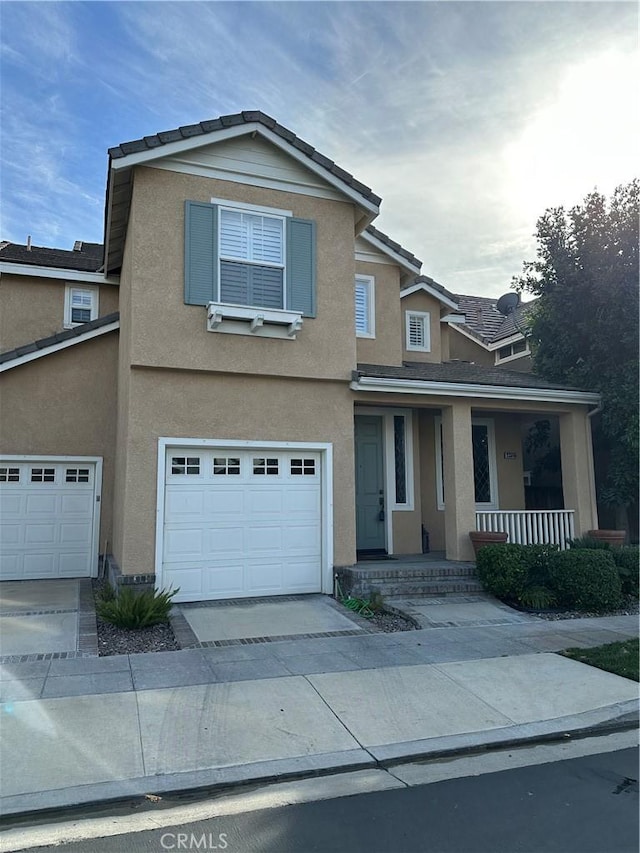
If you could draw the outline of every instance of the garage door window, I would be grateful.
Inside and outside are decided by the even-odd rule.
[[[14,468],[0,467],[0,482],[20,482],[20,473],[19,468]]]
[[[65,482],[70,483],[89,483],[89,468],[66,468]]]
[[[172,457],[171,468],[172,474],[185,475],[200,475],[200,457]]]
[[[315,476],[316,470],[316,464],[314,459],[294,459],[291,460],[291,475],[308,475]]]
[[[213,475],[240,475],[241,471],[240,466],[240,458],[236,457],[214,457],[213,464]]]
[[[279,475],[279,460],[276,458],[253,458],[253,471],[254,475]]]
[[[55,468],[31,468],[31,482],[55,482]]]

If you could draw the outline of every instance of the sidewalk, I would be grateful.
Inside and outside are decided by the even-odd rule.
[[[432,627],[417,631],[244,644],[155,654],[45,661],[4,665],[0,671],[2,730],[0,761],[1,785],[0,813],[4,815],[156,793],[390,765],[395,762],[570,733],[608,722],[623,723],[637,708],[638,684],[551,653],[571,646],[594,646],[638,635],[638,619],[633,615],[553,622],[535,621],[477,627]]]

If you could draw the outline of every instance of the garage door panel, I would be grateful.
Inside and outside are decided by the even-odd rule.
[[[60,553],[58,557],[58,577],[80,577],[86,569],[86,556],[84,551],[76,552]]]
[[[32,545],[36,546],[41,545],[52,545],[56,543],[57,526],[53,523],[47,524],[26,524],[25,528],[25,545],[29,546]]]
[[[45,514],[49,515],[58,513],[58,508],[57,504],[59,496],[54,492],[50,492],[45,494],[39,493],[32,493],[26,495],[24,511],[26,515],[32,516],[38,514]]]
[[[22,544],[24,537],[24,527],[19,524],[4,524],[0,525],[0,539],[6,548]]]
[[[75,523],[72,522],[68,523],[62,523],[59,527],[60,543],[63,545],[75,545],[88,547],[91,543],[92,535],[91,525],[85,522]]]
[[[0,513],[3,519],[7,519],[8,517],[21,515],[23,512],[24,496],[16,493],[6,492],[0,492]]]
[[[59,576],[58,571],[59,566],[56,552],[51,551],[41,553],[29,553],[24,555],[22,576],[26,578],[41,579]]]
[[[94,498],[92,493],[83,492],[85,493],[61,494],[60,510],[63,515],[77,515],[92,519]]]
[[[200,600],[321,591],[321,491],[319,454],[294,454],[284,451],[198,449],[201,472],[191,480],[180,472],[173,474],[172,458],[195,456],[192,450],[174,448],[167,452],[167,464],[162,585],[181,586],[176,601]]]

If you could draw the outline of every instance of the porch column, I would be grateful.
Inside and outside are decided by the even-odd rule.
[[[468,533],[475,528],[475,502],[471,415],[471,407],[469,403],[461,402],[442,409],[443,445],[443,470],[445,509],[445,530],[446,558],[453,560],[474,560],[474,555]]]
[[[590,420],[583,411],[573,411],[559,416],[562,482],[565,509],[575,509],[575,536],[582,536],[590,529],[597,529],[598,523]]]

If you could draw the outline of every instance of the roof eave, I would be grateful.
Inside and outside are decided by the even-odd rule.
[[[569,403],[591,405],[599,405],[601,401],[600,395],[596,393],[564,389],[515,387],[439,381],[358,376],[349,386],[355,391],[413,394],[424,396],[471,397],[483,399],[494,399],[535,402]]]

